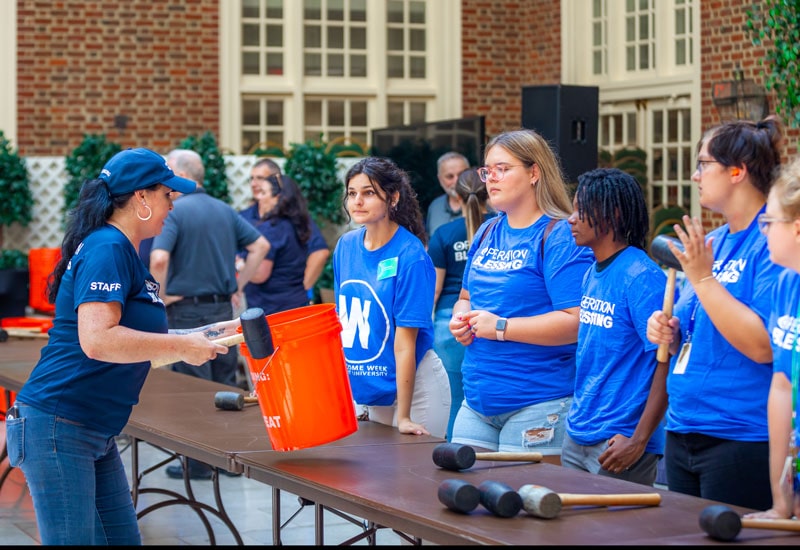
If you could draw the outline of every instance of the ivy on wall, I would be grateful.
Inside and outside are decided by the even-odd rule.
[[[797,61],[800,56],[800,0],[763,0],[747,10],[747,27],[754,45],[760,46],[771,42],[772,46],[766,50],[765,58],[758,61],[764,67],[765,83],[768,90],[775,90],[777,97],[776,111],[793,127],[800,127],[800,66]]]

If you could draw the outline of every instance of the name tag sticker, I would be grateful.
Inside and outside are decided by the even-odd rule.
[[[381,280],[396,276],[398,263],[398,258],[394,257],[381,261],[378,266],[377,280]]]

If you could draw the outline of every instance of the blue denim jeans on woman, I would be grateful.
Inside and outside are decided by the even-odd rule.
[[[450,385],[451,399],[451,406],[446,436],[449,441],[452,436],[453,423],[464,398],[461,365],[465,352],[465,347],[456,341],[449,328],[449,324],[453,311],[452,307],[436,310],[434,318],[434,342],[433,347],[445,367]]]
[[[6,421],[7,443],[10,464],[21,469],[25,476],[32,498],[42,545],[141,545],[141,537],[126,475],[113,434],[105,434],[18,402],[19,417]]]

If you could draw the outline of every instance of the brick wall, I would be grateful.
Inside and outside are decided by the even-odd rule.
[[[561,81],[560,16],[560,0],[464,0],[462,4],[463,78],[463,116],[485,115],[486,119],[486,133],[490,137],[504,131],[519,128],[521,123],[521,90],[523,86],[557,84]]]
[[[758,64],[771,44],[767,43],[761,46],[754,46],[746,27],[747,11],[752,3],[748,0],[733,0],[728,2],[701,0],[701,34],[702,114],[702,128],[707,129],[721,122],[712,101],[712,87],[714,82],[731,80],[738,64],[743,70],[745,79],[750,79],[764,87],[763,67]],[[800,137],[800,129],[785,126],[784,162],[797,154]],[[704,208],[703,213],[704,226],[715,227],[723,223],[723,217]],[[770,112],[775,113],[776,100],[774,92],[768,94]]]
[[[104,0],[59,1],[18,0],[18,149],[22,156],[66,156],[82,141],[84,133],[102,133],[124,147],[145,146],[164,153],[188,136],[209,130],[219,135],[219,115],[218,0],[130,0],[110,2]],[[114,127],[114,115],[127,115],[127,127],[122,133]]]

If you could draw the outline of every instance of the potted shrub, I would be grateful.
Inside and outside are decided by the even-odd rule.
[[[24,161],[19,156],[17,151],[12,150],[10,142],[0,130],[0,317],[25,316],[28,299],[28,260],[26,251],[7,248],[3,229],[14,223],[26,226],[32,221],[34,199],[30,189],[28,172]]]

